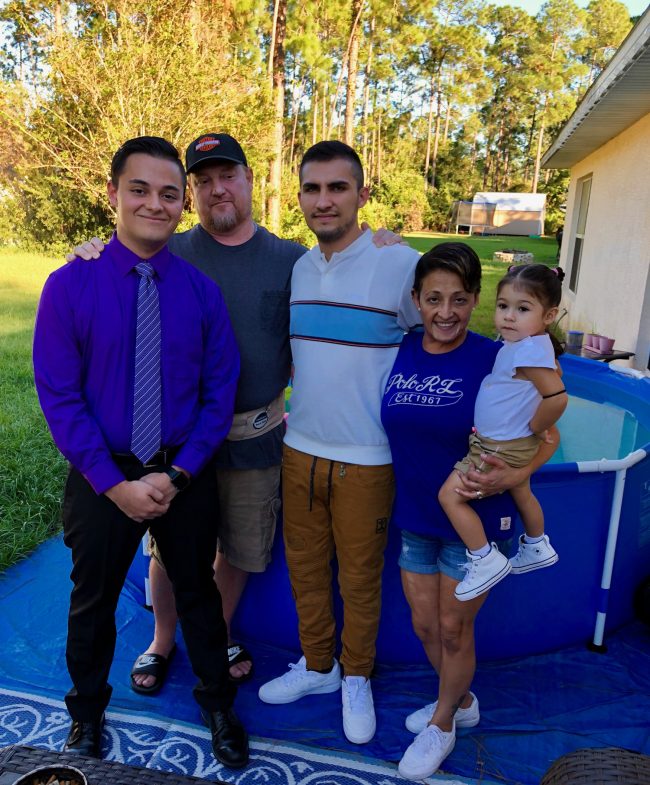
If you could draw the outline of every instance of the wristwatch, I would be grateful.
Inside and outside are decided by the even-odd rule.
[[[185,474],[183,472],[173,468],[169,468],[164,471],[169,477],[174,487],[180,492],[187,488],[190,483],[190,478]]]

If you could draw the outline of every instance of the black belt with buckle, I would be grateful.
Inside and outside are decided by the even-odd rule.
[[[136,465],[144,468],[148,468],[171,465],[172,460],[182,447],[170,447],[157,451],[146,463],[142,463],[136,456],[131,453],[113,453],[112,457],[118,465]]]

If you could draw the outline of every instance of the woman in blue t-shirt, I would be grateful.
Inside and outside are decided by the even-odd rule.
[[[491,370],[500,344],[467,330],[471,315],[478,302],[481,278],[480,262],[474,250],[462,243],[441,243],[422,256],[416,268],[412,297],[421,313],[425,333],[415,332],[405,336],[387,384],[382,404],[382,421],[389,438],[396,481],[392,523],[402,529],[402,549],[399,562],[405,594],[411,608],[413,627],[439,677],[438,700],[406,717],[406,727],[418,735],[400,760],[399,771],[405,778],[419,780],[432,775],[455,746],[455,727],[475,727],[480,717],[477,698],[469,690],[475,669],[474,621],[487,593],[467,602],[458,601],[453,592],[464,576],[465,548],[438,503],[438,492],[455,462],[466,453],[467,437],[473,425],[474,403],[482,380]],[[460,495],[481,500],[480,514],[489,540],[503,547],[510,544],[515,510],[510,494],[500,494],[526,480],[557,449],[557,430],[551,434],[554,444],[543,444],[530,465],[515,470],[493,455],[484,458],[493,467],[488,476],[472,471],[458,482]]]

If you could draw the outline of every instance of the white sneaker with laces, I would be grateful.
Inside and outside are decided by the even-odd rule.
[[[290,703],[310,694],[323,694],[337,691],[341,685],[340,667],[336,659],[330,672],[325,674],[306,669],[306,659],[303,655],[297,663],[290,663],[288,672],[262,685],[259,689],[258,696],[264,702],[271,704],[281,704]]]
[[[479,724],[480,718],[479,705],[478,700],[474,693],[468,692],[472,699],[470,706],[466,708],[458,708],[454,716],[456,727],[461,728],[467,728],[474,727]],[[436,701],[408,715],[405,721],[406,728],[413,733],[417,734],[426,728],[434,713],[437,706],[437,701]]]
[[[509,560],[510,562],[513,574],[520,574],[528,572],[553,565],[558,561],[559,557],[557,553],[550,543],[548,536],[544,535],[542,541],[535,543],[530,543],[526,542],[522,534],[519,539],[519,546],[517,554]]]
[[[510,562],[498,549],[495,543],[491,543],[490,553],[483,557],[474,557],[468,550],[466,553],[468,560],[462,567],[466,570],[466,574],[462,581],[458,584],[455,590],[456,599],[463,601],[469,601],[486,592],[508,575],[512,568]]]
[[[346,676],[342,682],[342,705],[343,727],[346,738],[351,742],[357,744],[364,744],[371,740],[375,734],[376,728],[376,720],[370,680],[360,676]]]
[[[425,729],[420,732],[405,752],[397,768],[401,776],[410,780],[422,780],[434,774],[454,748],[456,736],[455,731],[455,724],[450,732],[445,732],[434,725],[427,725]]]

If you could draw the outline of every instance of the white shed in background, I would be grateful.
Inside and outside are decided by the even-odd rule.
[[[486,233],[494,235],[515,235],[520,236],[543,235],[545,215],[546,195],[538,193],[517,193],[479,192],[474,195],[473,200],[474,204],[485,204],[494,205],[494,209],[491,226],[487,227]]]
[[[539,236],[543,234],[544,227],[546,194],[519,193],[481,192],[475,194],[472,201],[457,201],[453,203],[449,225],[449,230],[458,233],[460,227],[467,227],[470,235],[475,232],[480,234],[493,235]]]

